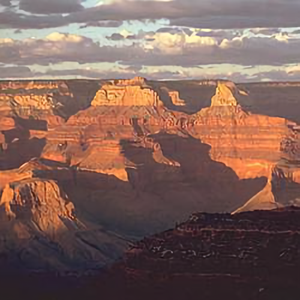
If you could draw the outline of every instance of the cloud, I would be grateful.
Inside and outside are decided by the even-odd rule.
[[[95,21],[93,22],[88,22],[83,25],[80,26],[80,29],[90,27],[103,27],[114,28],[122,26],[123,22],[124,21]]]
[[[146,44],[146,49],[153,50],[157,50],[163,54],[184,54],[184,52],[188,52],[193,49],[197,48],[201,48],[217,46],[217,41],[213,38],[204,36],[204,37],[196,35],[188,35],[182,32],[174,34],[166,32],[158,32],[152,36],[153,41]]]
[[[33,71],[27,66],[6,66],[0,64],[0,78],[10,79],[37,78],[51,79],[68,78],[110,79],[121,78],[131,78],[135,76],[140,76],[145,77],[151,80],[164,80],[168,79],[173,80],[178,80],[195,79],[199,80],[204,79],[224,79],[231,80],[235,82],[248,82],[271,81],[300,81],[300,65],[286,68],[284,69],[271,69],[268,71],[259,72],[255,73],[251,76],[243,71],[225,72],[219,72],[216,70],[212,70],[209,68],[180,68],[156,67],[144,68],[141,66],[130,67],[132,66],[120,66],[104,70],[96,68],[87,67],[67,69],[54,69],[50,68],[44,71]]]
[[[11,4],[11,0],[0,0],[0,5],[7,7],[9,7]]]
[[[34,75],[30,68],[29,67],[21,66],[12,66],[8,67],[0,65],[0,73],[1,78],[6,78],[4,79],[13,78],[26,78],[34,76]]]
[[[191,66],[213,64],[235,64],[247,66],[252,65],[279,65],[296,63],[300,62],[300,39],[290,38],[281,35],[277,35],[270,37],[250,37],[243,35],[221,40],[215,37],[202,36],[196,35],[187,36],[182,33],[178,34],[162,33],[156,33],[153,37],[155,41],[149,41],[144,43],[144,48],[147,55],[136,59],[136,63],[146,65],[170,65],[175,64],[181,66]]]
[[[28,65],[32,64],[41,65],[45,65],[54,64],[62,62],[77,62],[81,64],[99,62],[107,62],[126,61],[130,60],[134,57],[140,57],[143,53],[143,49],[135,45],[119,47],[107,46],[102,46],[91,39],[83,36],[54,32],[42,39],[26,39],[22,40],[4,39],[0,39],[0,62],[8,64]]]
[[[115,41],[126,40],[126,39],[129,40],[133,40],[138,39],[138,36],[137,36],[132,33],[127,31],[127,30],[123,30],[119,33],[113,33],[112,35],[105,37],[109,40]]]
[[[129,66],[162,66],[175,65],[185,67],[192,67],[204,65],[234,64],[243,66],[256,65],[270,65],[277,66],[287,64],[300,63],[300,39],[280,33],[271,37],[250,36],[242,35],[222,39],[218,37],[202,35],[199,31],[190,35],[183,32],[173,34],[168,32],[146,33],[142,31],[135,36],[126,31],[122,31],[109,37],[116,42],[122,39],[131,40],[126,46],[122,43],[115,45],[102,45],[90,38],[79,35],[55,32],[42,39],[32,39],[16,40],[7,38],[0,40],[0,62],[8,64],[25,65],[46,65],[64,62],[77,62],[81,64],[103,62],[116,62]]]
[[[300,1],[296,0],[213,0],[184,0],[162,1],[143,1],[139,0],[107,1],[102,5],[90,8],[84,8],[80,0],[21,0],[20,4],[20,8],[29,12],[37,14],[45,14],[44,16],[23,14],[19,11],[11,10],[0,13],[0,23],[4,26],[15,28],[46,28],[57,27],[75,23],[89,24],[89,22],[110,21],[145,20],[152,20],[165,19],[170,20],[170,24],[176,26],[183,26],[199,28],[224,29],[245,28],[264,28],[299,27]],[[1,0],[2,3],[8,4],[8,0]]]
[[[21,0],[19,4],[19,9],[35,14],[55,14],[70,13],[75,12],[82,11],[84,8],[81,3],[83,1],[79,0]]]
[[[281,29],[279,28],[254,28],[249,31],[253,33],[253,34],[260,35],[258,34],[269,36],[280,33],[281,31]]]

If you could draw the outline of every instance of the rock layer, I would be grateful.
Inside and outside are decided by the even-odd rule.
[[[191,82],[188,86],[195,88],[217,89],[209,105],[195,113],[186,114],[182,102],[188,103],[185,90],[178,91],[174,88],[183,83],[154,83],[141,78],[89,83],[91,90],[77,91],[87,83],[83,82],[68,82],[63,87],[60,82],[61,91],[52,91],[54,104],[62,103],[62,107],[53,109],[44,114],[39,107],[37,115],[20,117],[16,110],[9,117],[4,113],[0,115],[0,141],[2,145],[0,158],[0,178],[0,188],[2,192],[3,228],[18,228],[18,232],[31,237],[46,237],[63,249],[65,255],[55,252],[56,262],[49,265],[66,267],[78,262],[86,267],[85,261],[88,256],[88,262],[97,261],[100,265],[115,258],[124,244],[113,232],[124,238],[128,236],[135,238],[168,228],[194,211],[227,211],[246,210],[264,207],[266,202],[275,208],[284,197],[284,205],[290,200],[297,204],[299,172],[297,124],[283,118],[267,116],[250,113],[240,101],[248,94],[232,83],[224,82]],[[281,176],[294,189],[287,200],[281,188]],[[173,101],[173,110],[168,107],[162,92],[167,92],[167,96]],[[29,243],[32,248],[41,249],[40,241],[37,245]],[[67,244],[61,240],[68,236],[72,237]],[[38,85],[39,96],[46,92]],[[269,186],[275,187],[279,181],[279,187],[275,192]],[[66,208],[68,202],[75,214]],[[109,244],[107,250],[101,239]],[[103,233],[101,225],[109,232]],[[20,102],[17,106],[21,107],[26,104]],[[77,107],[71,108],[74,100]],[[57,89],[50,84],[47,88]],[[75,249],[80,249],[80,253],[76,253]]]

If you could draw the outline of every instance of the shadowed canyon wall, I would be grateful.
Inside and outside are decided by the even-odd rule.
[[[50,262],[32,253],[21,257],[22,263],[34,263],[37,268],[87,268],[94,261],[100,266],[112,261],[122,253],[128,242],[149,234],[167,229],[196,211],[227,212],[270,208],[299,203],[300,193],[299,144],[299,129],[295,119],[287,119],[278,112],[271,116],[249,108],[245,103],[252,93],[254,86],[238,85],[226,81],[153,82],[140,77],[129,80],[95,81],[11,82],[1,82],[0,105],[0,189],[3,227],[24,237],[16,249],[16,258],[27,244],[39,251],[55,249],[55,261]],[[265,89],[277,89],[296,90],[296,86],[273,86],[265,85]],[[8,243],[19,241],[18,235],[7,236]],[[43,237],[43,243],[39,240],[32,245],[31,240],[35,236]],[[61,242],[70,235],[70,244]],[[89,237],[83,241],[83,234]],[[291,103],[290,110],[295,108]]]

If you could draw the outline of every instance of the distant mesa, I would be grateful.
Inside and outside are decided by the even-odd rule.
[[[186,106],[185,100],[183,100],[180,98],[180,94],[179,91],[168,89],[170,88],[165,87],[161,87],[161,90],[165,92],[170,98],[173,105],[178,106]]]
[[[123,86],[133,85],[134,86],[138,85],[142,86],[147,85],[147,81],[146,78],[141,77],[137,76],[132,79],[123,79],[113,80],[110,82],[114,85]]]
[[[128,80],[116,80],[102,86],[102,88],[98,91],[91,104],[93,106],[150,106],[154,107],[163,106],[163,104],[158,95],[153,89],[146,85],[146,79],[139,77],[135,77],[134,79]]]

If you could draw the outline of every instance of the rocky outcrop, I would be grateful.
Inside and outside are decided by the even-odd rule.
[[[126,82],[121,82],[117,84],[112,85],[107,84],[103,85],[101,89],[97,93],[93,101],[92,102],[92,106],[152,106],[157,107],[163,105],[155,91],[147,87],[143,87],[143,83],[138,80],[134,80],[129,82],[127,85]]]
[[[99,289],[109,298],[118,298],[118,295],[127,295],[129,299],[175,299],[180,298],[196,299],[200,295],[211,300],[220,299],[225,295],[231,299],[283,299],[288,294],[291,299],[300,292],[298,284],[299,252],[297,248],[299,240],[298,232],[300,227],[299,219],[300,215],[299,209],[289,208],[270,211],[258,211],[233,215],[199,213],[192,215],[188,221],[179,224],[173,229],[145,238],[132,246],[127,252],[122,261],[110,268],[106,275],[103,284],[99,279]],[[117,292],[113,287],[117,285],[121,287]]]
[[[275,209],[281,207],[281,205],[280,204],[276,202],[275,197],[272,190],[272,182],[268,181],[268,182],[264,189],[261,191],[256,195],[249,200],[245,205],[233,212],[233,214],[249,211],[260,210],[270,210]]]
[[[180,98],[179,92],[177,91],[168,91],[168,94],[172,102],[175,106],[185,106],[185,101],[181,99]]]
[[[113,84],[121,86],[126,86],[130,85],[137,86],[143,86],[147,85],[147,80],[145,78],[137,76],[132,79],[128,79],[112,80]]]
[[[242,178],[255,177],[259,175],[264,176],[268,176],[273,165],[280,160],[282,154],[280,145],[285,136],[289,135],[288,121],[282,118],[271,117],[251,114],[244,110],[234,95],[238,93],[236,87],[232,84],[228,86],[220,83],[217,88],[216,94],[212,99],[211,107],[202,110],[193,116],[194,126],[193,131],[193,135],[198,137],[204,142],[212,146],[211,157],[215,160],[223,162],[230,167]]]
[[[76,80],[78,81],[16,81],[0,82],[0,113],[8,115],[17,115],[24,118],[46,119],[50,116],[57,115],[66,119],[80,110],[86,108],[90,105],[91,101],[99,87],[99,83],[92,81]]]
[[[53,92],[53,104],[62,103],[66,118],[62,119],[55,107],[44,115],[41,102],[36,116],[22,118],[18,115],[0,118],[0,142],[7,143],[0,154],[0,187],[2,195],[3,228],[7,228],[31,237],[40,236],[47,237],[47,250],[49,240],[65,253],[49,251],[57,258],[54,265],[72,266],[75,259],[86,267],[85,260],[103,263],[112,260],[115,255],[103,254],[102,239],[106,240],[117,253],[123,244],[109,233],[105,233],[99,228],[100,224],[107,230],[117,231],[123,238],[128,235],[138,237],[168,228],[194,211],[236,211],[277,207],[279,196],[270,187],[272,169],[278,168],[292,181],[299,179],[298,153],[297,125],[281,118],[250,113],[240,102],[244,100],[240,87],[228,82],[219,82],[210,105],[194,114],[188,114],[181,111],[182,98],[186,101],[186,91],[177,92],[172,85],[165,89],[173,101],[173,111],[162,103],[159,92],[166,84],[149,82],[140,77],[127,81],[118,80],[104,83],[66,82],[70,92]],[[40,242],[29,243],[32,248],[44,251]],[[213,83],[203,83],[204,88],[214,89]],[[86,83],[94,90],[90,93],[84,89]],[[68,203],[75,211],[74,215],[64,205]],[[44,95],[44,90],[40,88],[39,93],[30,92],[37,96]],[[70,110],[73,100],[78,104],[74,111]],[[17,97],[19,107],[25,107],[25,103]],[[200,82],[190,82],[190,87],[200,86]],[[296,200],[298,196],[294,193],[288,200]],[[64,244],[63,239],[70,236],[70,242]],[[79,255],[74,249],[80,249]]]
[[[1,235],[0,244],[0,255],[6,255],[7,249],[13,249],[9,254],[11,264],[15,264],[22,268],[29,270],[43,270],[63,272],[67,270],[83,271],[92,267],[100,267],[116,259],[124,248],[126,243],[112,234],[107,234],[101,231],[101,227],[93,225],[93,229],[89,223],[76,217],[75,212],[75,207],[68,197],[55,181],[44,179],[31,179],[7,184],[2,193],[0,205],[0,231]],[[113,250],[109,252],[105,250],[105,246]]]
[[[219,83],[217,86],[215,95],[212,99],[211,103],[211,107],[218,106],[223,106],[227,107],[228,106],[232,106],[236,107],[238,104],[238,102],[236,98],[237,91],[237,87],[233,83],[229,83],[223,84],[225,83]]]
[[[21,219],[30,220],[39,227],[41,231],[46,232],[49,236],[54,237],[57,232],[66,226],[64,224],[64,219],[75,220],[73,212],[74,210],[74,206],[59,189],[56,183],[52,181],[30,179],[32,180],[23,181],[11,184],[6,186],[3,192],[0,205],[5,205],[5,209],[9,216],[13,215],[17,219]]]
[[[52,89],[65,88],[66,86],[64,82],[62,81],[38,81],[40,80],[34,81],[29,81],[23,80],[25,81],[4,81],[0,82],[0,86],[1,90],[7,91],[14,90],[18,90],[23,89],[27,90],[38,89],[38,90],[45,89],[51,90]]]
[[[33,109],[42,110],[50,110],[54,108],[55,108],[55,104],[53,102],[53,94],[40,95],[30,94],[28,95],[17,95],[13,98],[13,102],[12,105],[14,106],[21,107],[22,110],[31,109],[29,108],[33,107]]]
[[[14,198],[14,190],[9,186],[11,185],[7,184],[4,189],[3,189],[0,203],[0,207],[1,205],[5,207],[5,211],[6,215],[10,218],[15,218],[16,216],[12,211],[10,205]]]

